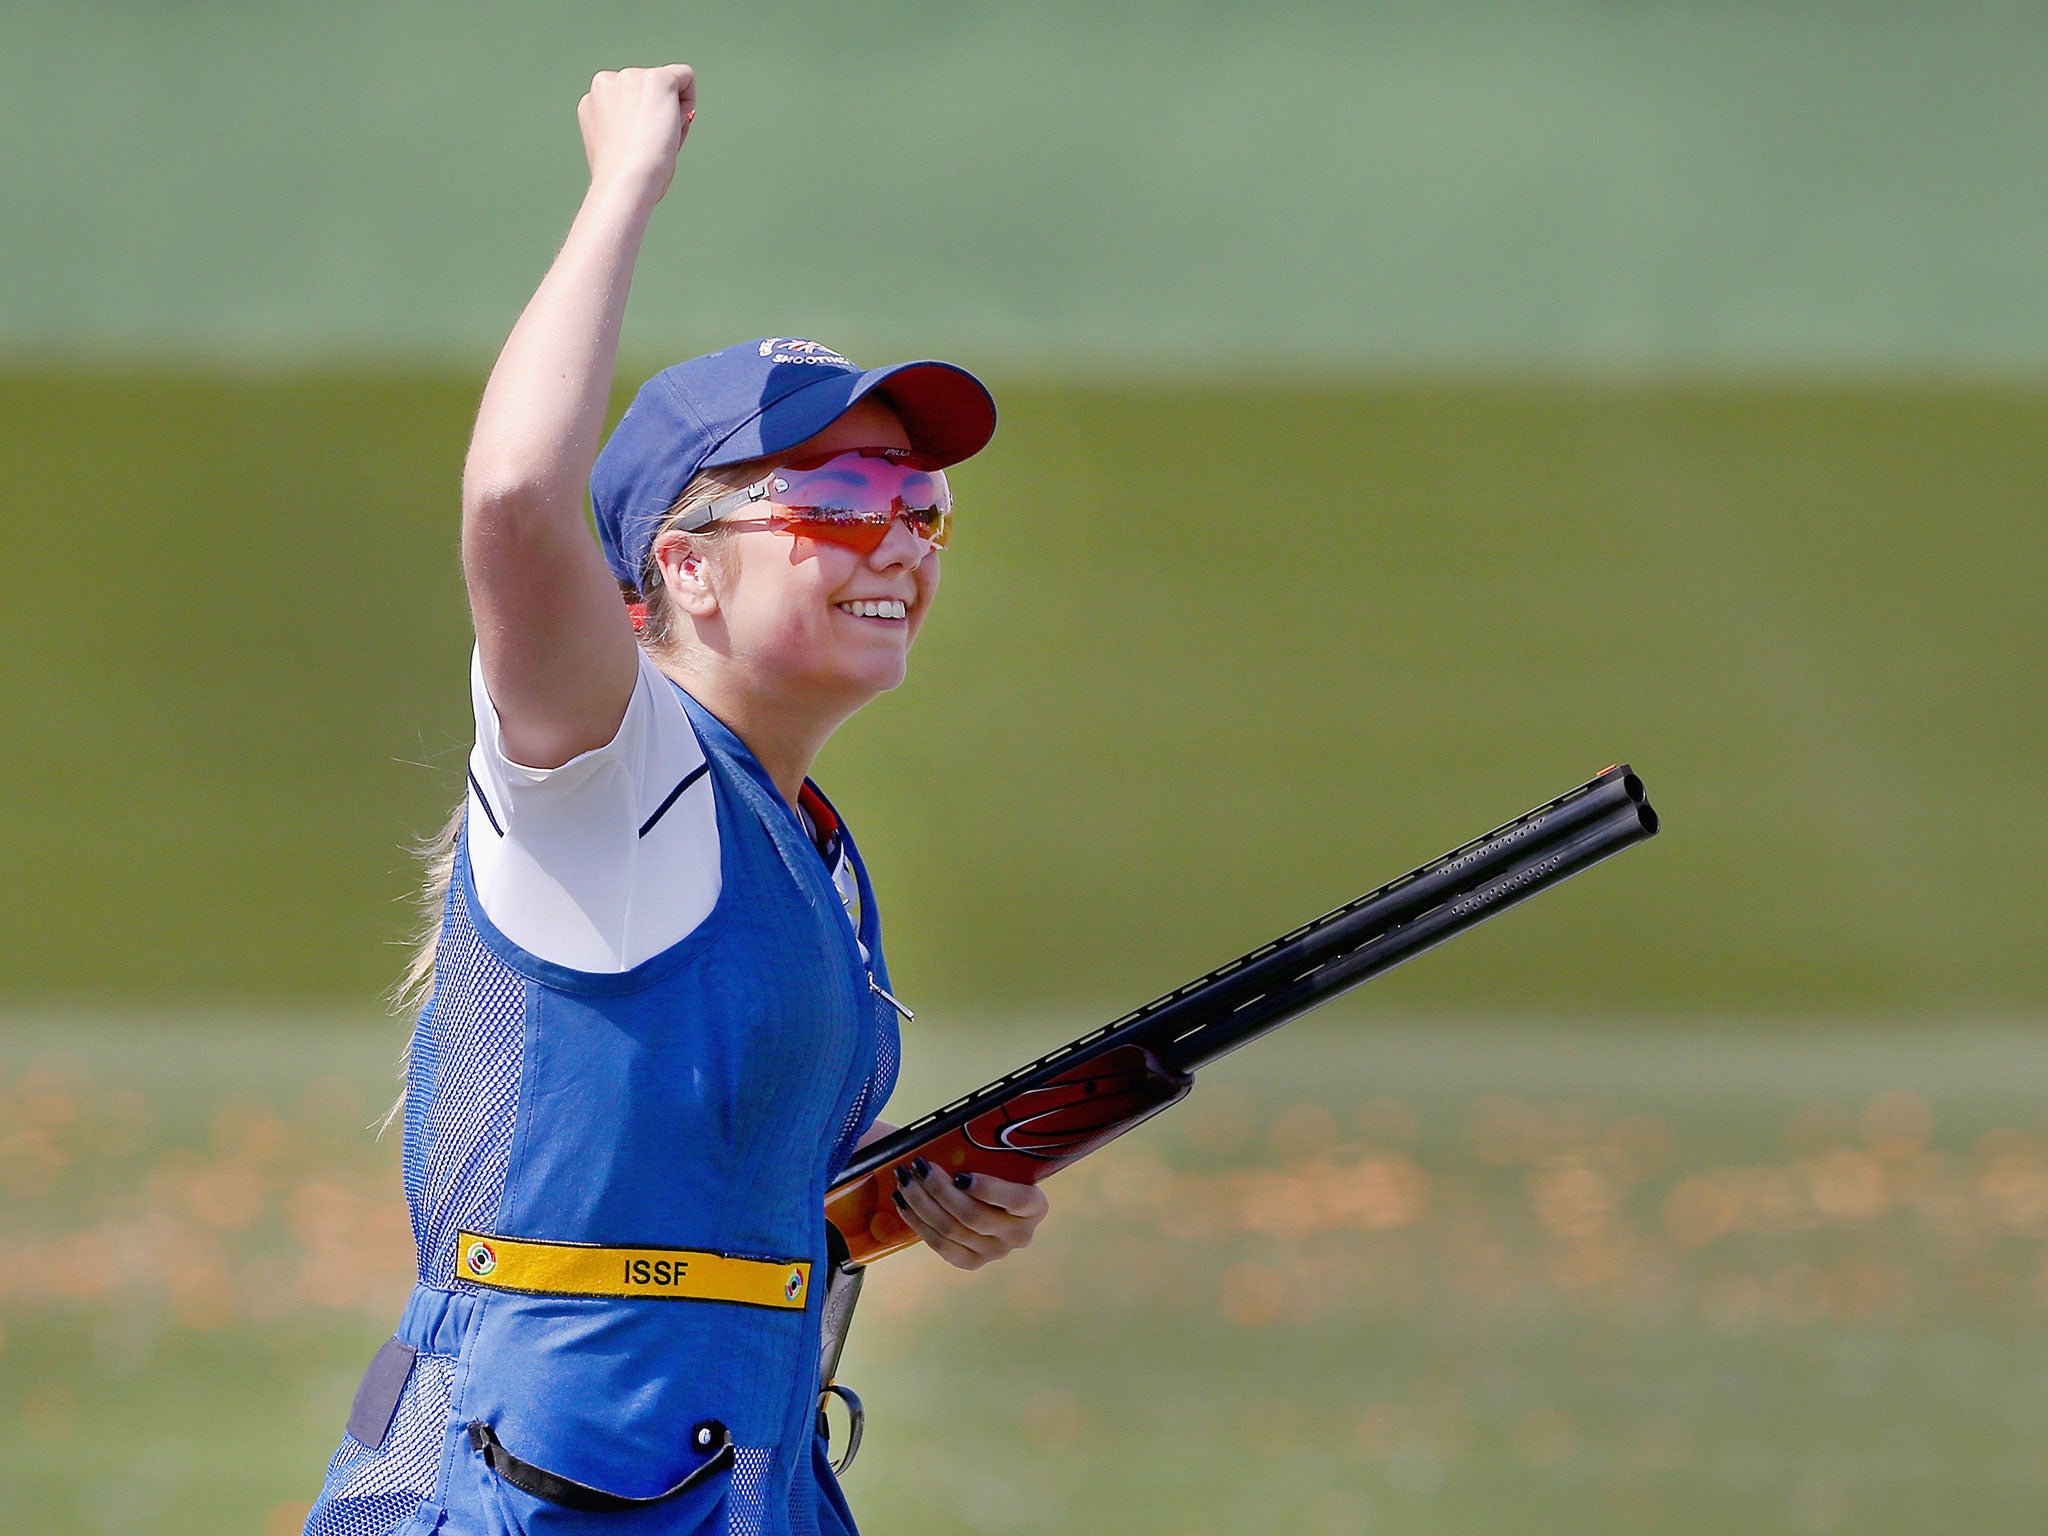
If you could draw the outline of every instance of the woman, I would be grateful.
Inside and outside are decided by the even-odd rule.
[[[895,1078],[896,1024],[872,891],[852,838],[805,775],[834,727],[904,675],[908,651],[936,593],[949,506],[940,468],[980,450],[994,430],[994,403],[965,371],[932,361],[864,372],[815,341],[766,337],[680,364],[651,379],[596,454],[632,264],[695,111],[693,71],[675,66],[599,74],[578,109],[592,180],[567,241],[511,335],[486,387],[463,480],[463,560],[478,641],[471,679],[478,735],[408,1071],[404,1164],[421,1277],[398,1329],[367,1373],[307,1532],[851,1532],[853,1526],[816,1432],[826,1185],[859,1142],[890,1129],[874,1119]],[[919,1234],[953,1264],[972,1269],[1028,1241],[1046,1206],[1037,1189],[978,1176],[959,1184],[928,1174],[906,1180],[897,1200]],[[586,477],[603,554],[583,521]]]

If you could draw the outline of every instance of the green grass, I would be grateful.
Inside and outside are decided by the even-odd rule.
[[[2048,1052],[2038,1028],[1857,1025],[1785,1034],[1655,1021],[1593,1032],[1533,1021],[1402,1022],[1351,1004],[1219,1065],[1185,1106],[1054,1181],[1054,1214],[1033,1249],[971,1277],[917,1251],[873,1273],[842,1375],[866,1396],[873,1422],[848,1490],[868,1529],[893,1532],[1440,1533],[2007,1532],[2032,1530],[2048,1486],[2048,1096]],[[0,1037],[0,1526],[45,1536],[285,1531],[316,1486],[362,1363],[391,1324],[407,1261],[393,1146],[361,1130],[388,1090],[395,1025],[371,1020],[15,1017]],[[1077,1026],[1069,1017],[1010,1027],[919,1024],[896,1111],[909,1114]],[[356,1261],[336,1289],[335,1244]]]
[[[1397,1008],[1835,1014],[2033,1010],[2048,992],[2033,891],[2048,848],[2048,729],[2027,700],[2048,656],[2038,577],[2048,545],[2037,503],[2048,474],[2048,393],[1984,388],[1590,387],[1454,384],[1059,387],[997,381],[1005,422],[990,452],[958,471],[962,531],[908,685],[846,726],[819,767],[877,869],[895,972],[913,1006],[1115,1007],[1153,994],[1629,756],[1647,776],[1668,828],[1658,843],[1382,984]],[[368,1002],[398,971],[412,870],[403,845],[441,822],[467,748],[466,619],[455,558],[455,487],[479,379],[381,373],[264,377],[0,373],[0,442],[18,515],[0,585],[8,718],[1,907],[0,997],[164,1003],[221,999]]]

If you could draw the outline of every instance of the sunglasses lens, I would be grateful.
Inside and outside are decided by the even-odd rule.
[[[891,522],[877,518],[850,517],[832,518],[788,516],[777,519],[777,524],[790,534],[833,544],[869,555],[880,546],[887,534]]]
[[[950,492],[943,474],[896,450],[862,450],[787,462],[769,474],[767,500],[776,512],[776,523],[790,533],[829,542],[867,554],[879,547],[898,516],[934,548],[943,548],[950,532]]]
[[[864,554],[872,553],[885,539],[889,529],[899,518],[921,539],[935,549],[944,549],[950,537],[950,514],[943,511],[919,511],[900,514],[876,514],[831,518],[812,516],[782,516],[775,519],[776,526],[789,533],[843,546]]]

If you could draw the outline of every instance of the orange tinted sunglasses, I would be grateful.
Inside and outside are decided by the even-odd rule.
[[[945,548],[950,534],[951,495],[943,472],[908,449],[870,448],[809,457],[778,466],[756,483],[712,500],[686,517],[677,526],[691,532],[717,522],[760,521],[773,530],[820,540],[867,554],[878,548],[898,518],[933,549]],[[758,509],[760,518],[737,519],[734,514]]]

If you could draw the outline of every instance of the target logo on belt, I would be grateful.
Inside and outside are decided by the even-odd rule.
[[[497,1256],[490,1244],[477,1238],[469,1244],[464,1254],[464,1265],[469,1274],[479,1278],[489,1276],[497,1267]]]
[[[793,1302],[801,1295],[805,1284],[805,1275],[801,1269],[792,1269],[784,1285],[784,1294],[786,1299]]]

